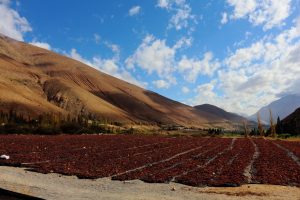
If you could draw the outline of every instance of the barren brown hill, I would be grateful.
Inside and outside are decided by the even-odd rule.
[[[256,122],[249,120],[246,118],[237,114],[229,112],[216,106],[209,104],[201,104],[203,105],[198,105],[193,107],[199,111],[200,111],[212,114],[226,120],[231,122],[231,125],[234,125],[238,130],[241,125],[242,125],[244,121],[247,121],[247,125],[249,129],[253,128],[257,127],[257,126]]]
[[[193,107],[200,111],[207,112],[213,114],[229,121],[236,122],[240,122],[240,123],[245,120],[247,120],[246,118],[241,116],[234,113],[228,112],[216,106],[209,104],[204,104]]]
[[[0,34],[0,110],[6,111],[13,109],[21,113],[32,116],[36,116],[45,113],[60,113],[65,115],[69,113],[76,115],[81,114],[86,115],[90,114],[111,121],[116,121],[130,123],[157,123],[170,124],[191,125],[201,127],[216,125],[221,126],[227,126],[231,124],[226,119],[204,111],[199,111],[194,108],[169,99],[150,91],[141,88],[101,72],[82,63],[53,52],[11,39]]]

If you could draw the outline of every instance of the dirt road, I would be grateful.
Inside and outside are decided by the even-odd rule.
[[[281,199],[300,200],[300,188],[294,187],[263,185],[243,185],[242,187],[226,188],[219,187],[217,188],[209,187],[201,188],[191,187],[175,183],[165,184],[150,184],[139,181],[130,181],[126,182],[118,181],[112,181],[108,178],[92,180],[79,179],[73,176],[64,176],[56,174],[41,174],[27,171],[21,168],[7,167],[0,167],[0,188],[32,196],[48,199],[104,199],[110,200],[114,199],[135,200],[152,200],[160,199],[167,200],[192,199],[227,200],[232,199],[236,200],[241,199]]]

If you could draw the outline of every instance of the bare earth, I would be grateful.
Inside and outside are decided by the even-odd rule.
[[[16,41],[0,34],[0,110],[7,112],[12,109],[26,116],[36,117],[43,113],[60,114],[65,115],[70,114],[75,116],[79,114],[99,116],[103,119],[114,122],[120,122],[131,125],[134,122],[140,122],[150,124],[161,122],[165,124],[178,124],[187,126],[202,127],[212,127],[211,123],[215,126],[234,128],[232,122],[218,115],[205,112],[172,100],[150,91],[144,89],[121,80],[101,72],[80,62],[46,50],[21,42]]]
[[[27,171],[21,168],[7,167],[0,167],[0,188],[20,193],[47,199],[109,199],[152,200],[161,199],[165,200],[194,199],[200,200],[201,199],[217,200],[238,199],[279,199],[300,200],[300,188],[294,187],[267,185],[244,185],[240,187],[229,187],[225,188],[221,187],[216,188],[212,187],[199,188],[187,186],[175,183],[165,184],[150,184],[139,181],[127,181],[129,182],[112,181],[108,178],[104,178],[95,180],[89,180],[81,179],[71,176],[64,176],[56,174],[41,174]]]

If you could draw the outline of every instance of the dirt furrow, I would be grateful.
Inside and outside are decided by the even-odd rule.
[[[257,158],[258,158],[260,153],[259,154],[259,149],[258,147],[252,139],[250,139],[250,140],[253,145],[255,150],[251,161],[249,164],[245,169],[244,173],[243,173],[244,175],[247,179],[247,183],[252,183],[253,181],[253,175],[256,171],[255,166],[254,168],[254,163]]]

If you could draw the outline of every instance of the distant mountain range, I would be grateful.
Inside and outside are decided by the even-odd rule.
[[[266,124],[269,124],[269,109],[271,109],[274,121],[275,120],[276,120],[278,116],[279,116],[281,120],[283,119],[300,107],[300,95],[292,94],[294,95],[288,95],[281,98],[277,100],[262,108],[257,112],[248,118],[255,121],[257,120],[257,113],[259,113],[262,121]]]

